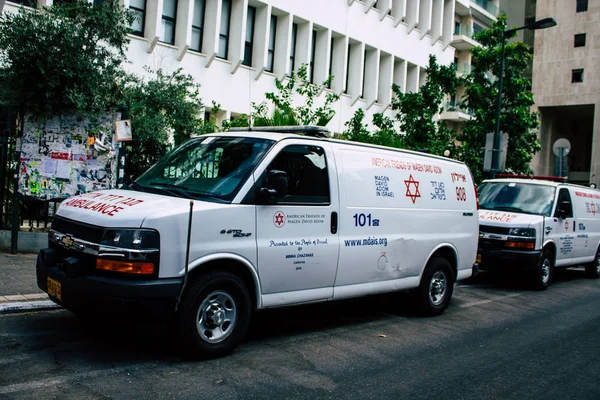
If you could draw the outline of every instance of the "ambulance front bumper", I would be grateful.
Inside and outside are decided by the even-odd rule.
[[[92,274],[85,271],[90,271],[89,260],[72,257],[61,259],[56,259],[56,252],[52,249],[42,249],[38,255],[36,266],[36,275],[38,287],[49,295],[50,299],[65,308],[74,310],[95,309],[123,310],[129,306],[141,306],[155,312],[167,312],[173,309],[176,298],[182,286],[183,279],[178,278],[142,280]]]
[[[541,255],[541,250],[525,251],[501,250],[487,249],[479,247],[477,259],[480,270],[493,272],[527,270],[532,270],[538,265]]]

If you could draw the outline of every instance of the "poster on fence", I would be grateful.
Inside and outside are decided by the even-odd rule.
[[[77,115],[62,115],[44,120],[35,120],[31,118],[25,118],[21,143],[19,175],[19,193],[32,198],[43,200],[62,199],[75,195],[102,189],[111,189],[116,186],[117,148],[114,132],[114,121],[120,119],[119,113],[103,115],[94,119]]]

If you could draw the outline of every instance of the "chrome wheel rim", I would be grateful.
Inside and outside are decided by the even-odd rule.
[[[447,279],[445,274],[441,271],[437,271],[433,276],[430,282],[429,289],[429,298],[431,303],[436,306],[441,304],[444,301],[447,290]]]
[[[549,280],[550,276],[550,270],[551,266],[550,261],[547,257],[543,261],[541,268],[541,275],[542,283],[547,284]]]
[[[235,327],[237,319],[237,315],[236,304],[232,296],[223,291],[216,291],[209,294],[201,303],[196,316],[196,327],[199,334],[204,341],[211,343],[218,343],[224,340],[231,335]]]
[[[595,262],[596,266],[596,274],[600,275],[600,254],[599,252],[596,256]]]

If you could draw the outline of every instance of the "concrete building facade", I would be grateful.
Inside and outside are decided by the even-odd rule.
[[[138,15],[127,54],[131,63],[126,65],[127,69],[140,75],[145,75],[144,66],[172,71],[181,68],[201,85],[201,95],[206,105],[214,100],[221,105],[219,121],[250,113],[252,102],[263,102],[266,92],[275,91],[275,78],[283,78],[302,64],[308,65],[310,79],[316,83],[324,81],[331,73],[335,78],[329,90],[341,95],[340,100],[333,105],[336,115],[328,126],[333,132],[342,132],[345,124],[359,107],[364,109],[369,122],[374,112],[391,114],[392,84],[398,84],[403,91],[416,91],[426,78],[425,71],[430,53],[436,55],[440,64],[448,65],[453,62],[455,51],[451,45],[455,37],[455,12],[457,4],[476,3],[464,0],[159,0],[119,0]],[[6,0],[5,12],[16,11],[19,4],[30,0]],[[54,0],[37,0],[37,5],[51,5]],[[477,0],[478,3],[487,4],[486,0]],[[325,100],[323,92],[318,101]]]
[[[480,46],[480,43],[473,39],[473,35],[485,29],[490,28],[500,11],[500,0],[456,0],[453,37],[451,44],[455,49],[454,60],[454,66],[456,71],[459,76],[471,73],[471,55],[470,50],[475,47]],[[461,101],[465,94],[465,87],[459,87],[455,96],[448,98],[444,104],[442,112],[440,116],[450,128],[459,131],[463,123],[471,118],[471,112],[465,107],[463,107]]]
[[[535,5],[536,19],[552,17],[557,21],[557,26],[536,32],[535,36],[532,89],[541,120],[540,133],[542,151],[534,157],[532,168],[537,175],[567,175],[570,181],[585,184],[593,183],[600,184],[600,0],[536,0]],[[558,139],[567,139],[570,143],[570,152],[561,164],[553,149]]]

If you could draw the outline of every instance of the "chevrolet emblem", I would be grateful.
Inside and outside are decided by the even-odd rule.
[[[62,237],[60,241],[63,246],[67,248],[71,247],[74,245],[75,241],[71,236],[67,235],[66,235]]]

